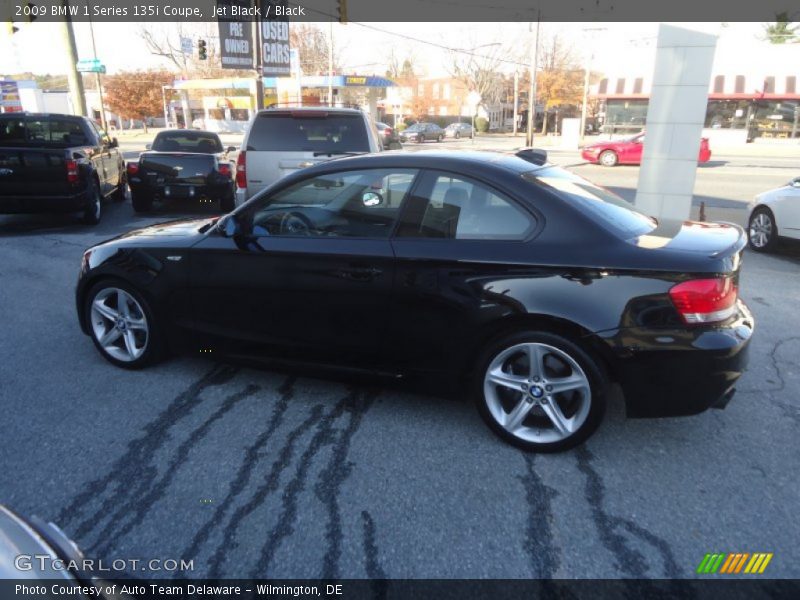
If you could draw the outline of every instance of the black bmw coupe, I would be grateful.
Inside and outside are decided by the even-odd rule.
[[[629,417],[690,415],[727,403],[744,368],[755,321],[737,293],[745,234],[737,225],[653,220],[604,188],[547,163],[542,151],[526,150],[516,154],[465,152],[384,153],[331,160],[289,175],[222,218],[170,222],[134,231],[86,250],[76,294],[79,324],[105,358],[119,367],[138,368],[155,362],[170,351],[213,352],[213,356],[317,364],[398,376],[424,375],[465,387],[493,432],[527,450],[554,451],[572,447],[588,437],[602,420],[609,384],[620,383]]]

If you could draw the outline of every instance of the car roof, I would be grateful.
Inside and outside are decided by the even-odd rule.
[[[500,169],[516,174],[522,174],[553,165],[537,165],[511,153],[488,151],[458,151],[432,150],[413,152],[399,150],[339,158],[321,163],[303,170],[302,173],[346,169],[379,168],[386,167],[453,170],[467,174],[485,172]]]
[[[24,111],[20,112],[13,112],[0,114],[1,117],[16,118],[22,117],[45,118],[53,118],[77,120],[84,120],[87,118],[79,115],[56,113],[42,113]]]
[[[216,132],[206,131],[208,130],[189,129],[184,128],[180,129],[173,129],[163,130],[157,133],[156,136],[164,134],[170,134],[174,133],[195,135],[206,134],[215,136],[219,136]]]
[[[323,106],[278,106],[265,108],[258,111],[258,115],[265,114],[285,113],[302,112],[321,112],[319,111],[348,114],[365,114],[360,109],[349,107]]]

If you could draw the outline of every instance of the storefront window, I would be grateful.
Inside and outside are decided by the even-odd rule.
[[[606,115],[604,129],[606,133],[632,134],[640,132],[644,127],[647,114],[648,101],[643,99],[639,100],[624,100],[608,99],[606,105]]]

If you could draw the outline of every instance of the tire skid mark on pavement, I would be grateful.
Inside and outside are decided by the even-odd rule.
[[[518,476],[525,489],[526,500],[529,508],[528,522],[523,546],[530,559],[533,578],[554,578],[560,563],[559,549],[552,543],[553,537],[553,515],[551,505],[552,499],[559,495],[556,490],[544,484],[542,479],[535,469],[535,455],[528,453],[523,453],[527,472],[522,476]]]
[[[363,510],[361,514],[363,525],[363,540],[365,560],[365,570],[368,578],[372,579],[373,598],[377,600],[382,600],[386,598],[388,593],[387,576],[378,559],[378,551],[376,543],[376,533],[374,521],[371,515],[367,510]]]
[[[91,549],[96,554],[105,555],[135,527],[142,522],[150,510],[165,493],[175,476],[187,461],[191,451],[209,432],[213,424],[221,419],[243,400],[255,395],[261,388],[250,383],[245,388],[226,397],[218,408],[206,419],[190,433],[174,452],[162,476],[156,481],[151,481],[145,493],[140,496],[133,496],[128,502],[121,505],[115,516],[97,537],[101,541]],[[118,525],[127,520],[123,527]]]
[[[327,465],[320,473],[314,489],[316,497],[325,505],[329,516],[325,535],[328,545],[324,558],[321,578],[326,579],[339,579],[339,562],[343,537],[339,504],[339,495],[343,482],[349,477],[354,464],[348,458],[352,438],[360,426],[362,419],[380,392],[375,390],[361,393],[356,393],[353,398],[353,406],[349,408],[351,415],[350,420],[346,428],[340,432]]]
[[[335,432],[334,423],[347,411],[356,412],[358,408],[360,392],[356,389],[351,389],[349,393],[337,403],[331,411],[320,419],[317,425],[316,432],[301,457],[295,476],[284,488],[282,502],[282,509],[276,525],[268,535],[266,541],[262,547],[259,559],[250,576],[254,578],[267,577],[272,562],[283,540],[290,536],[294,531],[293,523],[296,519],[298,510],[298,498],[305,488],[306,480],[314,458],[322,448],[335,442]]]
[[[282,423],[290,402],[294,395],[295,376],[288,376],[278,389],[280,397],[274,407],[266,428],[246,450],[241,464],[234,478],[230,483],[228,492],[223,500],[217,505],[211,518],[198,530],[189,546],[185,549],[181,555],[184,559],[188,560],[196,557],[214,529],[220,524],[229,508],[233,505],[234,500],[244,491],[251,479],[253,471],[259,460],[261,451]]]
[[[221,570],[224,564],[226,557],[232,555],[233,550],[238,546],[234,539],[237,531],[242,521],[265,502],[274,491],[278,490],[280,477],[284,470],[290,466],[294,453],[295,444],[315,423],[319,423],[323,417],[323,404],[317,404],[311,410],[307,418],[289,433],[284,443],[263,482],[251,495],[248,501],[235,510],[223,532],[222,540],[208,560],[209,569],[208,578],[218,578],[222,576]]]
[[[118,506],[118,495],[124,491],[126,497],[138,497],[156,476],[156,467],[147,466],[168,438],[167,433],[191,413],[197,404],[200,396],[205,389],[227,383],[237,374],[238,370],[225,365],[216,365],[172,400],[167,407],[152,421],[144,426],[144,435],[129,442],[125,453],[113,463],[106,475],[92,481],[60,512],[54,521],[68,525],[82,516],[92,500],[105,496],[99,509],[79,522],[74,532],[74,537],[82,537],[91,531],[105,519],[120,511],[111,510]]]
[[[592,465],[594,457],[590,450],[584,445],[575,450],[578,470],[586,476],[585,497],[590,509],[590,513],[599,534],[600,541],[615,558],[617,571],[623,572],[634,579],[644,580],[650,567],[644,556],[637,550],[631,547],[625,537],[617,530],[622,529],[653,547],[661,556],[664,567],[663,577],[674,579],[681,577],[681,572],[667,541],[627,519],[610,515],[605,508],[605,487],[602,478]],[[628,590],[635,594],[650,591],[657,593],[655,589],[649,590],[647,582],[631,582],[638,587]],[[673,582],[672,586],[684,590],[685,586],[678,582]]]

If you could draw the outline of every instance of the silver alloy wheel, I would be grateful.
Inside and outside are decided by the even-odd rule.
[[[600,157],[600,161],[602,165],[607,166],[615,166],[618,159],[615,153],[608,150],[601,153]]]
[[[544,343],[522,343],[503,349],[490,363],[484,376],[484,395],[489,412],[498,424],[511,434],[525,441],[539,443],[551,443],[561,441],[573,435],[587,419],[591,405],[591,390],[588,378],[578,363],[564,351]]]
[[[131,294],[119,288],[110,287],[102,290],[95,296],[91,306],[91,324],[93,335],[103,350],[112,357],[123,362],[131,362],[141,357],[146,350],[149,338],[149,330],[146,316],[141,306]]]
[[[757,248],[764,248],[769,244],[773,231],[773,225],[772,220],[767,213],[761,212],[751,219],[749,230],[750,240],[753,246]]]

